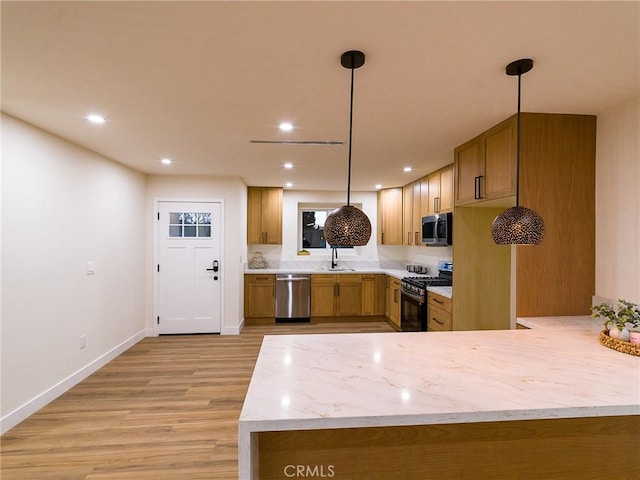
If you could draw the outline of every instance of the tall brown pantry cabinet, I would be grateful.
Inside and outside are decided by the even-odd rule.
[[[578,315],[589,315],[592,296],[595,292],[595,157],[596,117],[585,115],[522,113],[521,118],[520,205],[535,209],[545,221],[546,231],[542,244],[537,246],[496,246],[490,241],[492,220],[499,211],[515,203],[515,115],[455,149],[456,198],[453,253],[454,268],[453,330],[510,328],[512,317]]]

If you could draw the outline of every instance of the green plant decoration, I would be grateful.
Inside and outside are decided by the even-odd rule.
[[[591,307],[591,316],[595,318],[601,317],[606,319],[604,323],[604,327],[608,329],[615,325],[621,332],[625,328],[627,323],[631,324],[634,328],[640,328],[640,307],[636,304],[619,298],[617,307],[604,303],[597,305]]]

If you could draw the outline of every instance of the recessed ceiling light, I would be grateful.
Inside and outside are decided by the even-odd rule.
[[[412,171],[412,167],[404,167],[403,171],[406,172],[410,172]]]
[[[90,114],[85,118],[90,122],[96,124],[104,124],[106,121],[105,117],[101,115],[97,114]]]
[[[284,185],[287,187],[291,187],[294,185],[290,182],[288,182]]]
[[[382,185],[380,184],[376,184],[375,187],[377,189],[381,189],[382,187]]]
[[[291,169],[293,168],[293,164],[290,163],[286,163],[282,166],[285,166],[283,167],[287,169]]]
[[[172,160],[168,158],[162,158],[161,161],[162,164],[166,165],[170,165],[172,162]]]
[[[279,127],[281,131],[286,132],[292,131],[293,127],[293,125],[289,122],[283,122],[281,123],[280,123]]]

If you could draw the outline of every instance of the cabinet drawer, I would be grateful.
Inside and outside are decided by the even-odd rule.
[[[335,281],[335,275],[329,274],[314,274],[311,276],[311,280],[312,284],[333,284]]]
[[[452,299],[443,296],[432,292],[428,292],[428,302],[429,308],[434,307],[442,310],[449,313],[452,313]]]
[[[428,331],[448,331],[452,330],[452,318],[451,314],[429,304],[428,315]]]
[[[361,274],[338,274],[337,276],[336,274],[337,282],[338,283],[342,283],[361,282],[362,278]]]
[[[249,275],[245,275],[249,283],[275,283],[275,275],[271,274],[247,274]]]

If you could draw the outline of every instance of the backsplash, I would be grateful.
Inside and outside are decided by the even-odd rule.
[[[448,247],[429,248],[425,247],[377,246],[378,259],[364,258],[360,256],[339,253],[338,263],[341,268],[366,269],[405,270],[408,265],[417,265],[429,267],[429,275],[437,275],[439,261],[451,261],[452,248]],[[249,245],[248,250],[248,262],[256,253],[261,252],[267,263],[267,269],[298,270],[308,269],[313,270],[330,269],[331,265],[330,255],[295,256],[291,258],[283,258],[282,245]]]

